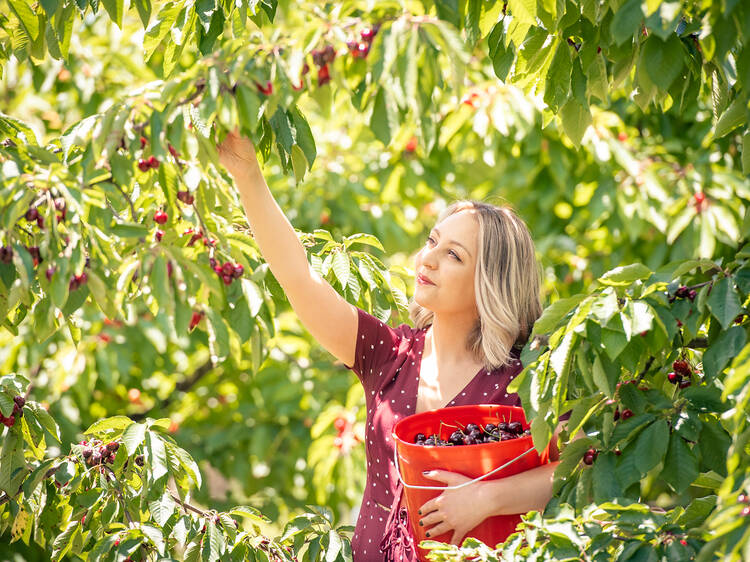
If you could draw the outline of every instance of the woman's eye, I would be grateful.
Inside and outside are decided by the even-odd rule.
[[[461,260],[457,254],[452,250],[450,250],[449,253],[450,254],[458,261],[461,262]],[[432,237],[428,237],[427,239],[427,243],[432,243],[434,244],[435,242]]]

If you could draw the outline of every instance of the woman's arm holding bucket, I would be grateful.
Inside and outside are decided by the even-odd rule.
[[[559,463],[559,452],[557,446],[557,438],[564,425],[559,424],[553,437],[550,455],[552,462],[508,477],[490,481],[483,481],[455,490],[447,490],[437,497],[425,503],[420,510],[420,519],[417,524],[425,527],[436,526],[429,530],[429,535],[437,536],[450,530],[454,531],[451,543],[458,544],[468,532],[490,516],[524,513],[533,510],[542,511],[553,496],[554,471]],[[425,476],[452,486],[461,484],[471,479],[463,475],[446,471],[434,470],[424,474]],[[575,439],[585,436],[584,432],[580,430]]]

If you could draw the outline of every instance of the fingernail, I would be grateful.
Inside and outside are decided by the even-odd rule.
[[[429,470],[424,470],[422,474],[426,476],[430,474],[432,472]]]
[[[430,533],[428,531],[427,533],[426,531],[425,536],[429,538],[430,537]]]
[[[423,526],[423,522],[421,519],[419,522],[419,526]]]
[[[418,510],[418,515],[422,515],[422,514],[421,510]]]

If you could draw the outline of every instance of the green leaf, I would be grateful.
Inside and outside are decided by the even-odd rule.
[[[663,469],[660,475],[677,494],[682,494],[699,475],[697,456],[680,435],[673,432],[669,439],[669,446],[665,460]]]
[[[727,457],[729,448],[732,443],[732,439],[729,434],[725,431],[719,419],[715,417],[711,419],[703,422],[701,428],[701,432],[697,443],[700,451],[701,463],[701,470],[709,469],[721,476],[727,476]],[[711,487],[717,488],[724,482],[720,477],[717,482],[711,484]]]
[[[111,19],[118,27],[118,28],[122,29],[123,8],[124,0],[101,0],[102,4],[109,15]]]
[[[39,24],[39,20],[37,16],[32,10],[28,2],[24,0],[8,0],[11,9],[20,22],[24,30],[28,35],[32,41],[36,41],[39,36],[40,31]]]
[[[722,393],[721,389],[714,386],[705,386],[692,386],[682,390],[682,396],[686,399],[699,411],[704,412],[720,413],[729,409],[730,405],[722,401],[721,397]]]
[[[368,234],[358,233],[353,235],[349,236],[344,239],[344,244],[347,249],[352,245],[356,243],[363,244],[375,247],[382,251],[385,251],[381,243],[375,236]]]
[[[669,431],[666,420],[658,419],[641,432],[638,436],[633,453],[636,467],[642,477],[664,459],[666,453],[669,440]]]
[[[579,147],[584,134],[592,121],[591,113],[589,107],[582,105],[577,99],[571,98],[565,104],[560,111],[563,130],[576,147]]]
[[[146,449],[148,461],[151,469],[151,478],[155,481],[159,480],[162,476],[168,474],[168,467],[165,448],[164,441],[153,432],[149,431],[146,435]]]
[[[60,431],[58,425],[46,410],[37,403],[33,402],[30,402],[25,405],[32,410],[36,418],[50,435],[59,443],[61,443],[60,438]]]
[[[118,223],[111,227],[111,233],[118,238],[145,238],[148,234],[149,230],[145,225],[134,223]]]
[[[207,529],[203,539],[202,560],[212,562],[219,559],[222,550],[223,542],[223,537],[212,519],[207,522]]]
[[[143,49],[146,60],[150,59],[156,49],[170,32],[176,21],[179,14],[183,7],[183,1],[177,2],[168,2],[162,6],[155,20],[151,26],[146,32],[143,41]]]
[[[288,112],[292,121],[295,132],[295,143],[302,149],[308,164],[310,170],[317,155],[315,142],[309,125],[306,119],[296,105]]]
[[[294,143],[294,139],[292,133],[292,126],[286,112],[279,107],[270,120],[270,124],[275,135],[277,142],[279,142],[287,154],[290,154]]]
[[[84,434],[89,435],[103,435],[113,430],[118,430],[122,431],[134,423],[131,419],[125,416],[114,416],[112,417],[106,418],[93,423],[85,430]]]
[[[127,427],[122,436],[122,442],[129,456],[134,454],[139,446],[142,444],[145,438],[146,426],[140,423],[133,423]]]
[[[343,288],[347,286],[350,273],[349,256],[344,252],[339,251],[333,254],[333,267],[334,273]]]
[[[571,48],[566,41],[559,41],[551,63],[547,71],[545,84],[544,101],[552,111],[555,111],[566,102],[570,94],[572,63]]]
[[[706,302],[713,315],[718,319],[723,329],[727,330],[734,320],[742,311],[739,296],[735,289],[731,278],[726,277],[713,284],[709,297]]]
[[[303,179],[308,167],[308,162],[303,152],[299,146],[295,144],[291,149],[291,162],[295,180],[298,184]]]
[[[626,266],[620,266],[607,272],[597,280],[602,284],[607,285],[622,286],[629,285],[634,281],[648,278],[652,273],[650,269],[642,264],[638,263],[634,263]]]
[[[610,25],[611,32],[616,43],[620,44],[629,39],[632,39],[633,35],[640,29],[644,16],[642,9],[641,0],[627,0],[617,11],[614,16]]]
[[[8,417],[12,414],[14,407],[14,402],[11,394],[5,391],[0,391],[0,412],[3,416]]]
[[[229,334],[228,329],[221,315],[214,308],[209,308],[206,312],[207,325],[209,337],[209,348],[211,355],[211,360],[214,364],[225,360],[229,353]]]
[[[612,397],[614,396],[618,374],[616,370],[612,369],[605,369],[605,365],[599,355],[597,355],[594,362],[592,372],[594,382],[599,390],[607,396]]]
[[[745,330],[739,326],[734,326],[725,332],[721,333],[705,352],[703,356],[703,367],[706,377],[711,380],[718,376],[727,364],[732,358],[736,357],[745,345],[747,338]]]
[[[258,522],[268,522],[268,519],[263,516],[258,510],[252,507],[246,506],[236,506],[228,511],[229,515],[237,515],[242,517],[246,517]]]
[[[645,65],[649,78],[662,90],[668,90],[672,83],[682,71],[684,57],[682,43],[676,35],[672,34],[666,41],[662,41],[657,35],[651,34],[644,43],[641,58],[641,62]]]
[[[487,38],[489,50],[489,56],[492,61],[494,72],[499,79],[505,81],[515,59],[514,49],[513,45],[506,45],[503,39],[505,32],[506,19],[504,18],[495,24],[495,26]]]
[[[593,472],[592,482],[593,486],[594,501],[598,503],[611,500],[612,498],[622,496],[623,492],[617,479],[612,477],[615,472],[616,465],[615,461],[616,457],[614,453],[609,451],[603,451],[597,457],[592,468]]]
[[[508,10],[513,17],[522,23],[527,23],[532,25],[536,25],[537,8],[537,4],[536,0],[508,0]]]
[[[712,511],[716,508],[717,496],[713,495],[708,495],[692,500],[685,510],[675,522],[681,528],[690,529],[700,527]]]
[[[341,551],[342,547],[342,542],[341,538],[335,530],[331,529],[328,534],[329,536],[328,546],[326,550],[325,562],[335,562]]]
[[[533,334],[546,334],[551,332],[557,328],[563,318],[582,301],[585,295],[577,295],[567,298],[559,299],[546,308],[534,325],[533,330]]]
[[[176,504],[168,492],[165,492],[160,499],[149,502],[149,511],[154,521],[163,527],[172,515],[176,508]]]
[[[152,7],[151,0],[133,0],[143,25],[144,29],[148,28],[149,23],[151,14]]]
[[[744,133],[742,140],[742,153],[741,155],[743,172],[746,176],[750,174],[750,130]]]
[[[398,126],[395,103],[392,98],[384,88],[380,88],[376,94],[370,121],[370,127],[375,135],[383,144],[388,145]]]
[[[739,126],[746,122],[747,116],[747,102],[744,96],[740,96],[733,101],[725,111],[721,114],[714,127],[713,135],[715,139],[721,138]]]

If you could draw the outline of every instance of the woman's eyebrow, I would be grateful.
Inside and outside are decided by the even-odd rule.
[[[471,253],[468,250],[468,249],[459,242],[455,240],[450,240],[447,242],[457,245],[463,249],[470,257],[472,257]],[[431,230],[439,235],[440,235],[440,231],[436,228],[434,228]]]

